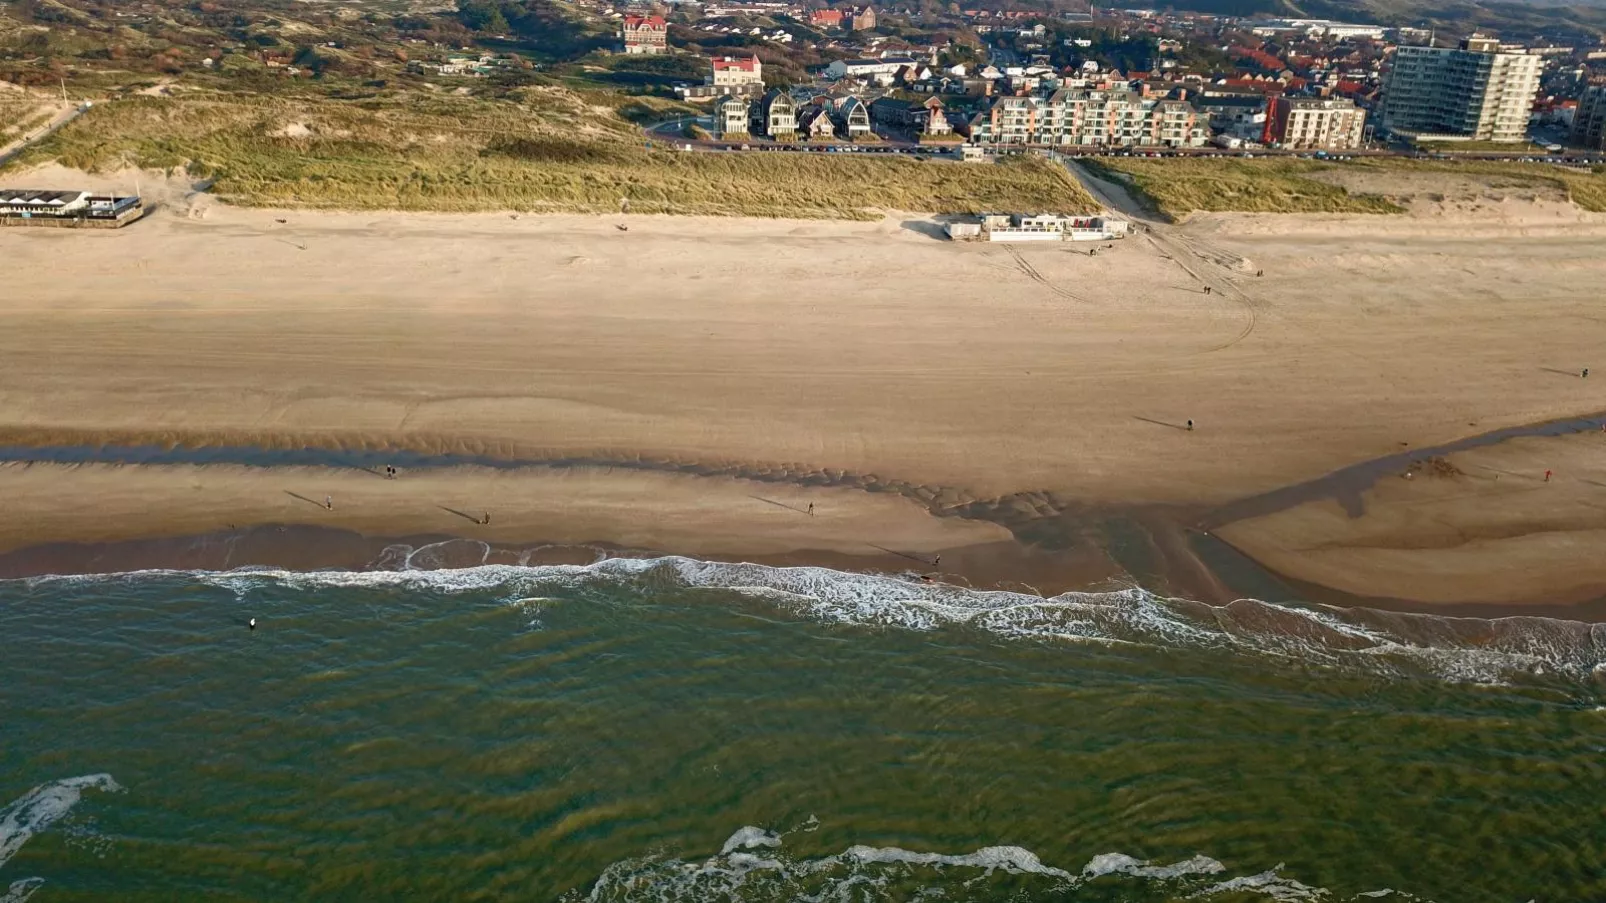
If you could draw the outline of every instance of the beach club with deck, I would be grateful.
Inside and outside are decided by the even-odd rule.
[[[1004,242],[1043,241],[1102,241],[1124,238],[1131,230],[1127,221],[1107,216],[1065,216],[1053,214],[984,214],[978,217],[958,218],[944,225],[945,232],[952,240]]]
[[[140,217],[144,211],[141,199],[137,196],[97,195],[86,191],[66,190],[0,189],[0,226],[35,226],[117,228]]]

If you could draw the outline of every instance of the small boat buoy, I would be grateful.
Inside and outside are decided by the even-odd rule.
[[[248,624],[248,628],[254,631],[255,627],[256,629],[257,622],[255,618],[250,618]]]

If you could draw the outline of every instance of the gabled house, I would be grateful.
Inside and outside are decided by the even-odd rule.
[[[629,54],[661,54],[667,51],[667,23],[663,17],[630,15],[625,17],[621,25],[621,35],[625,52]]]
[[[832,29],[842,27],[844,16],[842,11],[833,9],[819,9],[809,12],[808,22],[813,27],[821,29]]]
[[[873,132],[868,108],[858,97],[850,96],[837,103],[835,120],[840,135],[850,140],[868,136]]]
[[[950,135],[953,129],[946,116],[941,100],[935,97],[913,100],[889,95],[878,99],[870,106],[873,120],[894,128],[913,131],[926,135]]]
[[[755,133],[776,140],[790,140],[795,138],[797,133],[797,112],[795,104],[786,92],[779,90],[770,90],[753,107],[753,113],[751,120]]]
[[[805,140],[827,142],[834,141],[837,135],[836,123],[828,106],[820,103],[812,103],[803,108],[798,117],[798,123],[801,135]]]
[[[713,120],[711,133],[714,138],[725,140],[746,138],[750,133],[751,104],[747,97],[727,94],[716,99],[713,105]]]

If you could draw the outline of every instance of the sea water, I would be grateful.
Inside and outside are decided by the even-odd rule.
[[[288,900],[817,901],[943,900],[1606,901],[1606,629],[1540,618],[1474,620],[1242,602],[1221,608],[1133,591],[1053,597],[977,592],[901,578],[672,559],[563,567],[374,572],[155,572],[0,582],[0,901]]]

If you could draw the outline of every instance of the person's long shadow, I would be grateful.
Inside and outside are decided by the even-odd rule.
[[[783,503],[766,498],[750,494],[750,498],[805,515],[810,514],[807,510]]]
[[[876,543],[864,543],[885,553],[901,557],[929,566],[934,566],[935,561],[911,554],[884,547],[877,544]]]
[[[443,505],[437,507],[477,524],[482,524],[480,518],[458,510]]]
[[[1189,431],[1185,425],[1163,421],[1146,417],[1134,415],[1134,419],[1156,425],[1168,427],[1183,431]]]
[[[327,509],[328,507],[324,502],[320,502],[286,489],[285,493],[290,496],[313,505],[321,509]]]
[[[1572,371],[1549,367],[1539,367],[1541,371],[1567,376],[1577,378],[1581,378],[1581,371],[1574,370]]]

